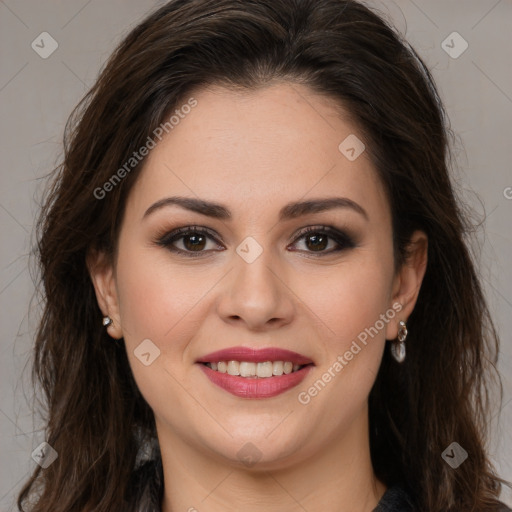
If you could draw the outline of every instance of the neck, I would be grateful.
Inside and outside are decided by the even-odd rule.
[[[321,449],[306,457],[302,454],[294,454],[285,464],[284,459],[266,465],[264,470],[257,466],[240,468],[240,461],[233,462],[222,460],[191,446],[157,423],[164,475],[164,494],[161,512],[185,511],[190,512],[234,512],[245,509],[255,512],[280,512],[284,510],[306,510],[310,512],[370,512],[376,507],[386,488],[374,475],[370,457],[367,410],[343,434],[324,442]]]

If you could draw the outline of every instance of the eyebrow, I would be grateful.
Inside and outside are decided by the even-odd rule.
[[[291,220],[309,214],[317,213],[337,208],[346,208],[354,211],[361,215],[368,221],[369,217],[365,209],[351,199],[343,197],[331,197],[329,198],[316,199],[305,201],[288,203],[279,211],[279,221]],[[229,209],[221,204],[200,199],[178,196],[174,196],[161,199],[150,206],[144,213],[143,218],[145,218],[154,212],[163,208],[174,205],[212,218],[223,220],[232,220],[232,215]]]

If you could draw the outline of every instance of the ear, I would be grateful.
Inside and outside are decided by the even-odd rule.
[[[407,259],[395,276],[393,281],[392,302],[394,309],[398,312],[394,319],[387,324],[386,333],[386,339],[393,340],[397,338],[398,334],[398,324],[400,320],[406,321],[412,312],[416,303],[427,265],[428,251],[428,239],[426,235],[423,231],[416,231],[412,234],[408,249]],[[398,309],[398,304],[402,305],[399,311]]]
[[[116,339],[121,339],[123,335],[119,311],[119,304],[116,285],[114,268],[112,263],[105,253],[106,252],[91,249],[87,255],[86,261],[88,270],[94,287],[98,305],[104,316],[109,316],[113,322],[107,327],[107,331],[110,336]]]

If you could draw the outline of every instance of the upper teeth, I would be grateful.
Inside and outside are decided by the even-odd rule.
[[[258,362],[220,361],[216,363],[206,363],[210,368],[221,373],[227,373],[231,375],[239,375],[243,377],[256,377],[263,378],[288,374],[298,370],[301,366],[288,361],[274,361]]]

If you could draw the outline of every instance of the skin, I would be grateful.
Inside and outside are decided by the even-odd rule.
[[[236,511],[248,506],[251,511],[372,511],[387,488],[374,476],[369,450],[367,402],[387,341],[396,339],[398,320],[407,320],[414,307],[426,266],[427,237],[421,232],[413,233],[412,254],[406,265],[394,273],[390,208],[382,186],[365,152],[351,162],[337,148],[348,135],[359,133],[331,100],[297,84],[275,83],[255,91],[235,92],[216,86],[194,92],[198,105],[152,150],[128,200],[113,266],[100,253],[90,257],[89,266],[101,310],[115,321],[108,331],[113,338],[123,337],[136,383],[155,414],[158,437],[162,453],[165,484],[163,511]],[[260,348],[275,346],[305,354],[316,363],[302,384],[276,397],[259,400],[236,397],[211,383],[194,361],[202,355],[236,345]],[[307,390],[350,348],[352,341],[397,302],[403,308],[306,406],[298,401],[299,392]],[[154,242],[160,235],[188,225],[212,229],[216,239],[206,238],[200,249],[205,254],[196,258],[176,254]],[[368,219],[351,208],[337,208],[278,222],[278,211],[289,202],[334,197],[347,197],[365,209]],[[194,197],[221,203],[232,212],[232,220],[215,219],[174,206],[166,206],[143,216],[151,204],[170,196]],[[329,253],[339,245],[330,237],[328,245],[315,250],[314,240],[299,233],[306,227],[326,225],[353,234],[357,246]],[[147,367],[133,355],[137,346],[148,337],[161,350],[160,356]],[[248,235],[254,238],[264,250],[256,260],[248,264],[235,250]],[[256,447],[260,460],[249,468],[236,453],[249,442]],[[189,239],[176,239],[174,246],[196,254]]]

